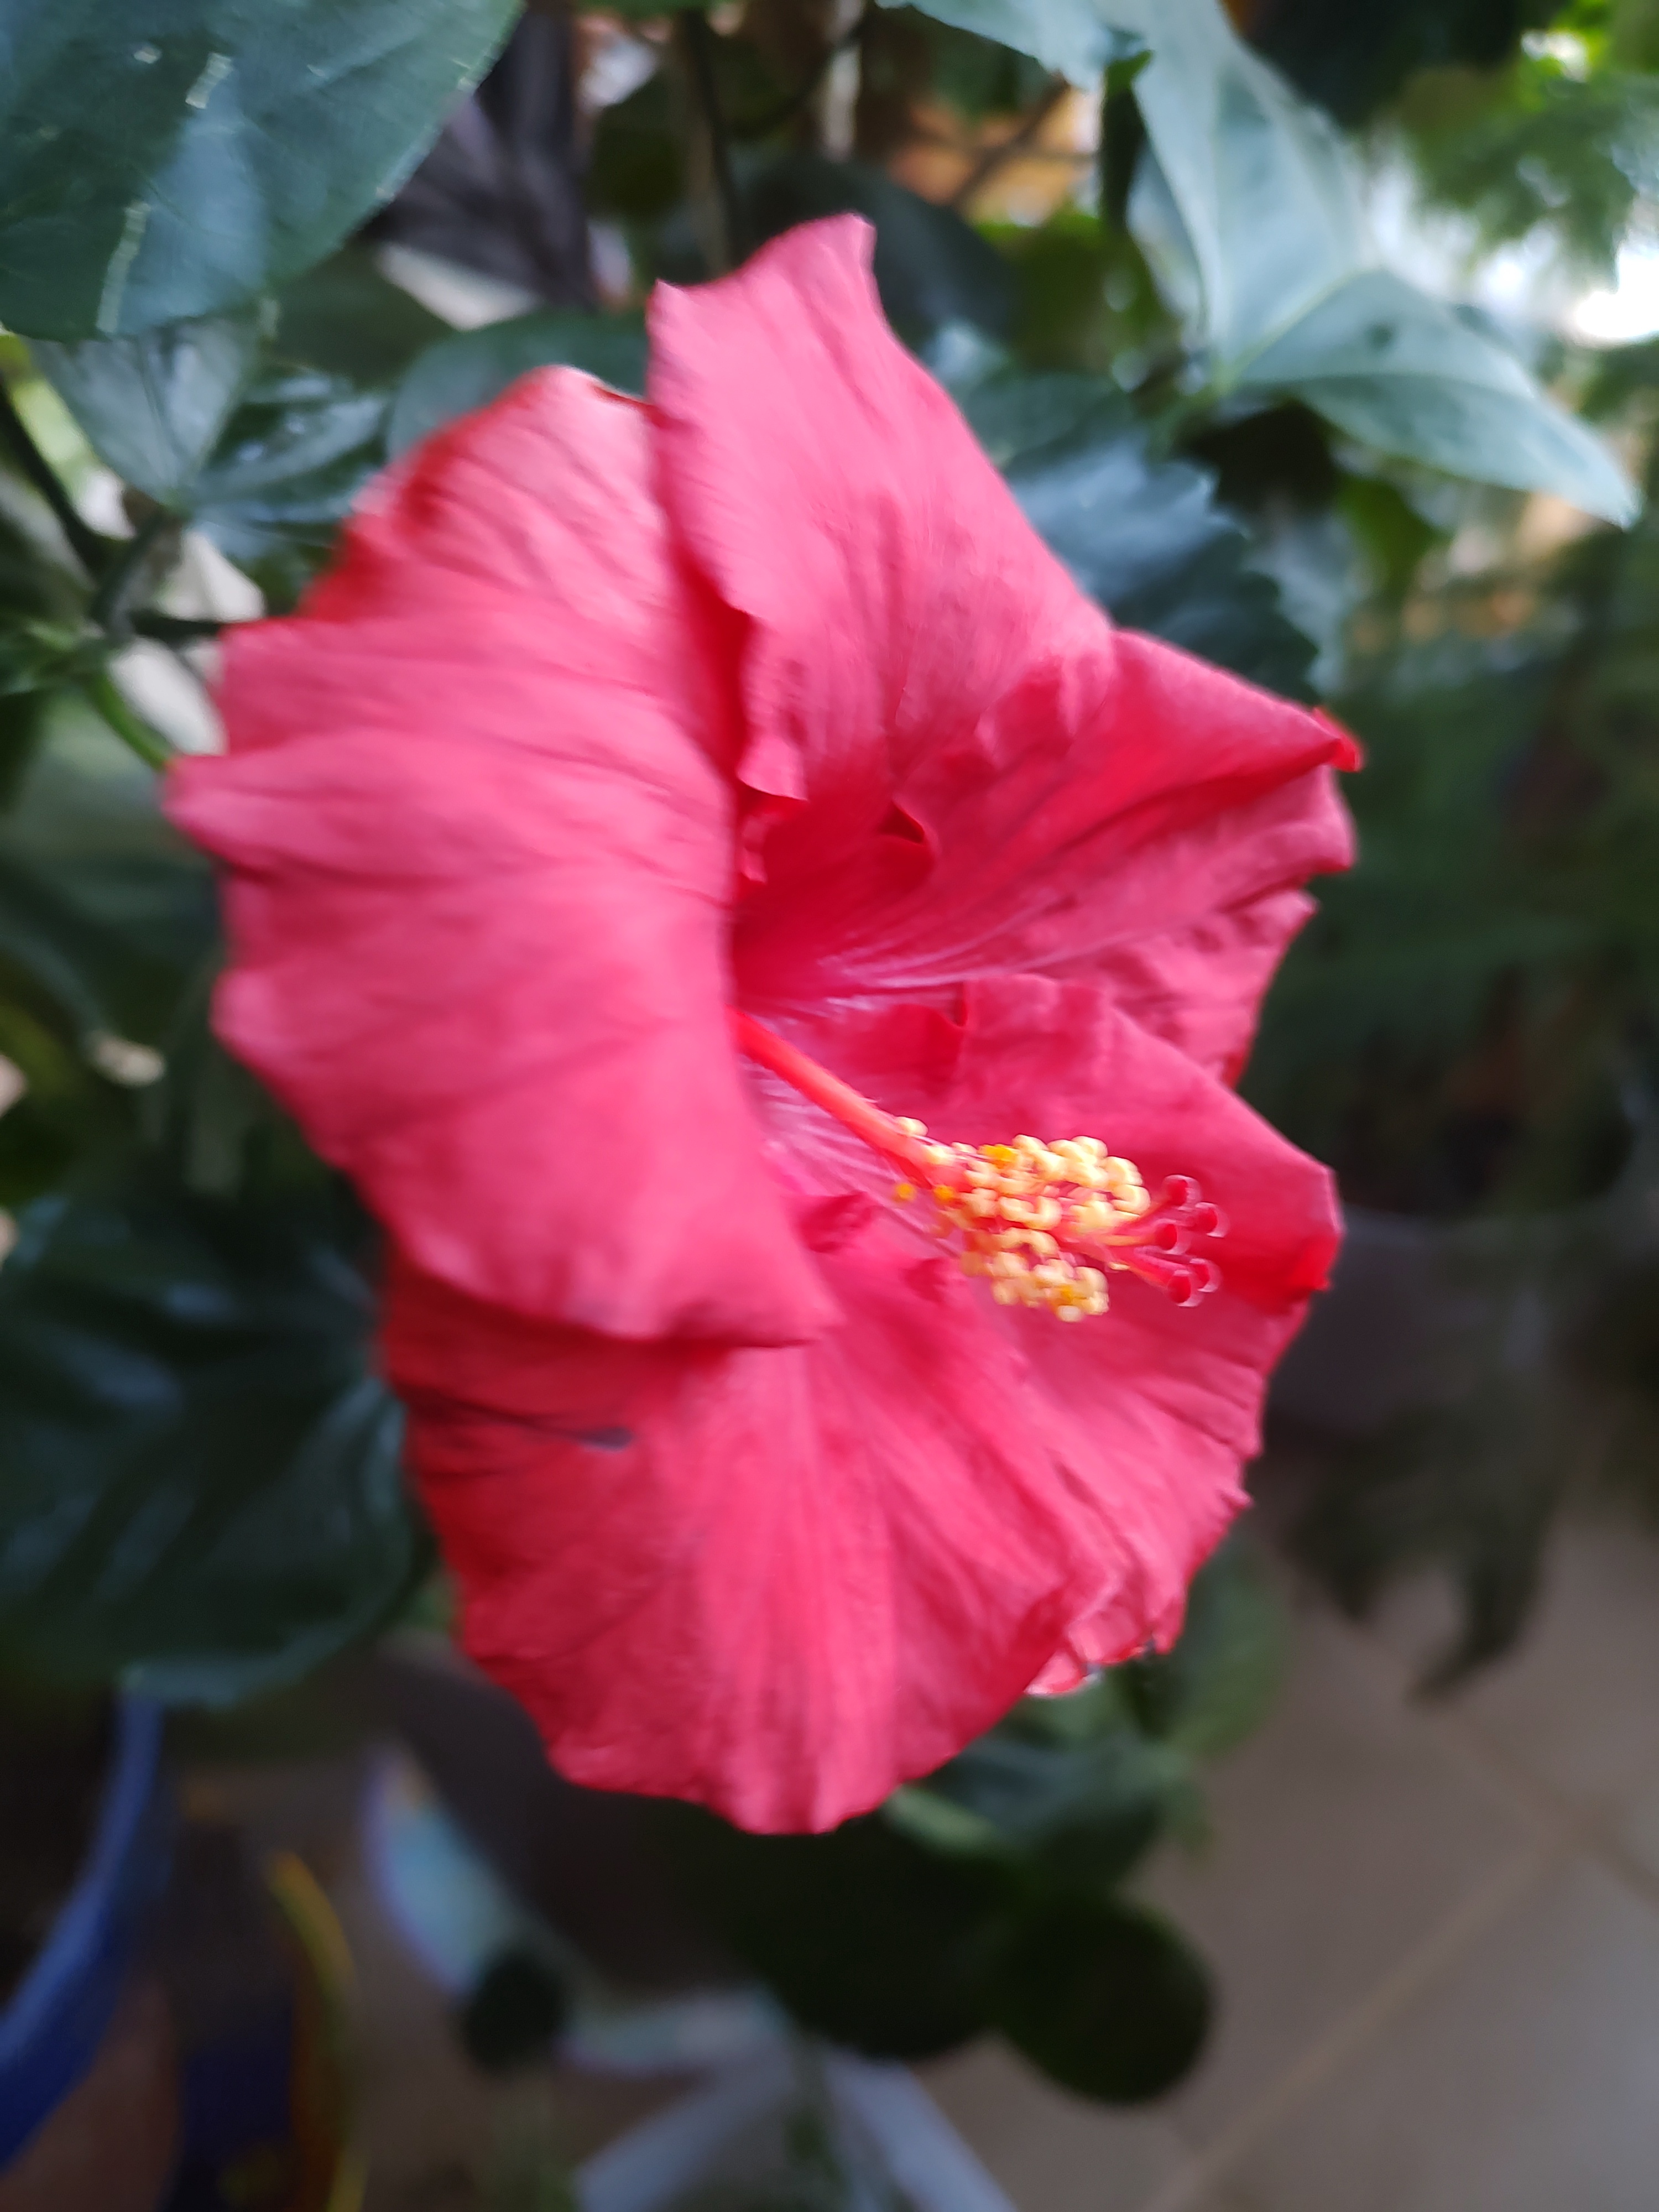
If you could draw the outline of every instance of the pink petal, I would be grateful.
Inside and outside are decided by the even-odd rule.
[[[1310,874],[1348,865],[1352,835],[1326,769],[1353,763],[1350,741],[1319,718],[1154,641],[1116,633],[1038,541],[950,400],[890,336],[867,274],[868,228],[848,216],[788,232],[731,279],[685,294],[659,288],[653,308],[653,398],[661,422],[665,496],[691,553],[750,632],[743,678],[750,734],[738,773],[775,802],[750,813],[756,878],[738,912],[735,955],[740,996],[757,1009],[830,997],[920,995],[1001,969],[1088,973],[1109,981],[1140,1018],[1212,1068],[1237,1071],[1267,978],[1308,908],[1300,888]]]
[[[872,233],[850,216],[798,228],[768,246],[733,277],[687,292],[660,285],[653,297],[651,398],[659,422],[664,495],[678,532],[722,598],[750,626],[743,680],[749,739],[738,771],[751,788],[823,809],[820,833],[843,840],[876,831],[913,757],[971,739],[981,714],[1040,653],[1066,650],[1073,634],[1100,621],[1034,535],[948,398],[887,331],[868,272]]]
[[[412,1452],[424,1500],[464,1593],[466,1649],[530,1708],[562,1771],[592,1786],[693,1798],[756,1830],[822,1829],[875,1805],[899,1782],[933,1769],[1007,1710],[1098,1590],[1115,1582],[1111,1559],[1081,1547],[1076,1501],[1088,1478],[1053,1444],[1054,1421],[969,1286],[884,1226],[824,1256],[848,1319],[811,1346],[792,1349],[632,1348],[514,1322],[401,1270],[393,1281],[386,1347],[392,1376],[412,1408]]]
[[[224,684],[231,756],[184,763],[171,777],[172,817],[233,867],[226,899],[235,963],[218,997],[218,1025],[428,1273],[503,1306],[641,1339],[670,1332],[772,1343],[811,1335],[836,1310],[769,1176],[726,1036],[725,949],[733,866],[730,787],[710,760],[728,720],[698,599],[682,582],[653,495],[644,411],[567,371],[529,378],[496,406],[434,440],[375,489],[337,569],[300,617],[236,635]]]
[[[795,1025],[805,1047],[893,1113],[918,1115],[944,1141],[1002,1142],[1017,1134],[1099,1136],[1139,1166],[1154,1192],[1170,1174],[1191,1174],[1229,1218],[1225,1237],[1200,1249],[1221,1266],[1223,1289],[1191,1307],[1180,1307],[1137,1279],[1114,1273],[1108,1316],[1069,1328],[1041,1313],[998,1311],[996,1326],[1017,1348],[1047,1409],[1059,1459],[1086,1476],[1076,1503],[1079,1542],[1103,1565],[1098,1588],[1064,1648],[1085,1663],[1119,1659],[1178,1628],[1187,1583],[1244,1502],[1240,1469],[1260,1449],[1260,1419],[1268,1376],[1328,1274],[1340,1231],[1334,1185],[1327,1171],[1279,1136],[1219,1080],[1121,1012],[1104,988],[1085,981],[1011,976],[967,986],[957,1024],[928,1010],[899,1007],[878,1014],[828,1011]],[[848,1170],[841,1136],[812,1107],[768,1088],[763,1109],[806,1178],[827,1183]]]

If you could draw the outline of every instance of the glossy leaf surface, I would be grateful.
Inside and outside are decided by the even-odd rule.
[[[1247,1737],[1267,1717],[1277,1692],[1285,1665],[1285,1626],[1279,1604],[1247,1548],[1236,1540],[1226,1544],[1200,1570],[1189,1591],[1187,1617],[1181,1638],[1170,1653],[1138,1660],[1121,1669],[1121,1680],[1143,1726],[1168,1746],[1196,1759],[1216,1757]]]
[[[1028,54],[1077,84],[1088,84],[1112,63],[1124,61],[1142,50],[1144,41],[1133,32],[1111,21],[1113,9],[1095,7],[1091,0],[919,0],[922,11],[949,25]],[[886,6],[908,4],[908,0],[882,0]]]
[[[642,319],[636,315],[599,315],[569,310],[546,310],[446,337],[423,351],[410,366],[394,395],[387,441],[392,455],[402,453],[449,420],[489,404],[520,376],[538,367],[562,363],[580,368],[620,390],[640,395],[644,392],[647,347]]]
[[[433,137],[456,92],[475,79],[512,23],[514,0],[147,0],[142,9],[104,0],[8,0],[0,15],[0,319],[17,331],[52,337],[124,337],[241,303],[318,260],[397,185]]]
[[[377,1623],[410,1582],[422,1554],[399,1477],[401,1413],[365,1359],[373,1297],[357,1258],[356,1224],[325,1189],[253,1205],[204,1198],[147,1174],[94,1194],[42,1200],[22,1217],[20,1242],[0,1275],[0,1649],[12,1663],[76,1680],[109,1674],[169,1699],[221,1704],[297,1677]]]
[[[368,248],[349,245],[285,286],[276,301],[276,321],[271,350],[283,362],[311,367],[368,387],[390,384],[404,373],[421,352],[449,334],[449,325],[380,272]]]
[[[1152,58],[1135,79],[1134,95],[1200,276],[1203,339],[1224,362],[1257,346],[1365,259],[1365,243],[1348,155],[1329,124],[1237,36],[1218,0],[1186,0],[1176,9],[1150,0],[1105,0],[1104,15],[1145,40]]]
[[[873,271],[885,313],[899,334],[913,344],[957,322],[997,337],[1010,330],[1018,308],[1018,289],[1011,270],[989,244],[956,211],[921,197],[868,164],[834,161],[811,153],[786,155],[761,172],[747,188],[750,218],[755,235],[760,240],[817,217],[848,211],[864,215],[876,232]]]
[[[165,506],[180,505],[216,445],[244,388],[253,374],[261,349],[263,317],[256,308],[235,313],[172,324],[135,337],[62,343],[38,340],[32,349],[36,363],[78,421],[95,450],[117,474]]]
[[[1120,393],[1102,380],[1058,374],[1030,378],[994,377],[960,395],[969,422],[1008,480],[1030,520],[1085,589],[1125,626],[1141,629],[1282,691],[1303,691],[1315,648],[1280,611],[1277,586],[1250,567],[1244,531],[1215,504],[1209,475],[1188,463],[1155,459],[1143,428]]]
[[[993,2023],[1025,2056],[1065,2088],[1109,2103],[1139,2103],[1161,2094],[1191,2067],[1205,2040],[1212,2008],[1208,1975],[1195,1954],[1162,1917],[1133,1905],[1079,1893],[1047,1900],[1028,1915],[1001,1954],[989,1989]]]
[[[1553,493],[1593,514],[1623,524],[1632,520],[1638,503],[1633,488],[1602,441],[1582,422],[1546,398],[1516,357],[1479,324],[1384,270],[1370,270],[1349,278],[1243,368],[1240,386],[1294,393],[1351,435],[1380,450],[1481,481]]]
[[[254,388],[233,418],[218,451],[193,488],[195,519],[229,556],[253,574],[275,605],[285,605],[326,556],[337,530],[365,480],[384,462],[387,397],[318,371],[302,369],[273,374]]]
[[[1007,1901],[1006,1884],[995,1869],[940,1858],[875,1816],[855,1820],[824,1836],[758,1836],[744,1833],[707,1814],[678,1808],[665,1811],[661,1830],[690,1902],[805,2027],[870,2056],[915,2059],[948,2050],[979,2032],[985,2022],[979,1984],[994,1923]]]

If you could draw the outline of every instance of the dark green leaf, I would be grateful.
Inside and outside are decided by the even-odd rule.
[[[107,1066],[121,1066],[123,1043],[162,1046],[217,934],[210,872],[157,816],[155,777],[137,766],[68,694],[42,700],[43,749],[0,826],[0,1049],[27,1079],[26,1095],[0,1117],[0,1204],[17,1206],[57,1182],[77,1159],[131,1144],[147,1094],[108,1079]]]
[[[1163,180],[1197,273],[1200,294],[1198,313],[1204,339],[1224,363],[1256,347],[1364,261],[1364,233],[1348,155],[1332,128],[1238,38],[1218,0],[1186,0],[1176,9],[1164,0],[1103,0],[1102,15],[1145,40],[1153,57],[1133,86]],[[1158,266],[1158,239],[1145,239]]]
[[[1143,37],[1153,56],[1133,87],[1156,161],[1143,164],[1130,210],[1139,236],[1176,307],[1200,330],[1222,385],[1294,392],[1340,428],[1382,450],[1480,480],[1556,492],[1593,513],[1626,521],[1634,507],[1631,489],[1600,442],[1545,396],[1511,355],[1466,319],[1395,276],[1370,268],[1352,160],[1332,127],[1239,39],[1218,0],[1189,0],[1178,10],[1146,0],[1103,0],[1106,17]]]
[[[1315,0],[1292,0],[1259,16],[1255,33],[1263,51],[1304,92],[1350,125],[1363,119],[1413,70],[1464,64],[1471,73],[1494,71],[1511,50],[1524,25],[1545,14],[1516,0],[1369,0],[1364,9],[1333,9]]]
[[[992,246],[953,210],[922,198],[869,165],[831,161],[817,155],[794,154],[775,161],[755,176],[746,191],[750,222],[756,238],[763,240],[803,222],[847,210],[863,214],[876,228],[874,274],[885,313],[900,335],[916,343],[951,324],[965,324],[997,337],[1011,330],[1018,310],[1018,290],[1013,275]]]
[[[1200,1569],[1189,1591],[1187,1619],[1180,1638],[1169,1655],[1135,1661],[1121,1671],[1144,1723],[1165,1741],[1194,1758],[1214,1757],[1249,1736],[1261,1723],[1273,1703],[1284,1668],[1284,1624],[1280,1607],[1261,1571],[1242,1545],[1233,1540]]]
[[[1208,1975],[1198,1958],[1162,1918],[1132,1905],[1079,1894],[1048,1899],[1028,1911],[1005,1947],[988,1984],[993,2023],[1022,2053],[1067,2089],[1109,2103],[1139,2103],[1166,2092],[1189,2069],[1203,2045],[1212,2009]]]
[[[140,13],[110,0],[8,0],[0,55],[0,318],[14,330],[50,337],[122,337],[237,305],[283,283],[329,252],[409,172],[458,91],[476,79],[511,25],[514,0],[154,0]]]
[[[188,982],[215,939],[216,920],[210,871],[160,817],[153,777],[93,748],[78,762],[60,742],[40,760],[17,806],[0,824],[0,964],[67,1033],[88,1039],[102,1031],[155,1044],[164,1036]]]
[[[1089,84],[1113,63],[1126,59],[1142,50],[1141,36],[1108,20],[1115,10],[1097,7],[1091,0],[883,0],[883,5],[913,4],[946,24],[1027,54],[1078,84]]]
[[[918,2059],[970,2039],[985,2023],[976,1989],[993,1924],[1006,1900],[1006,1886],[994,1869],[935,1856],[878,1818],[862,1818],[823,1836],[751,1836],[688,1808],[665,1808],[662,1832],[693,1905],[805,2027],[872,2056]]]
[[[943,1798],[950,1806],[977,1815],[1005,1848],[1044,1874],[1091,1885],[1109,1885],[1127,1875],[1163,1828],[1172,1796],[1188,1784],[1187,1764],[1125,1725],[1080,1743],[1065,1743],[1019,1729],[1017,1718],[978,1740],[927,1781],[903,1795]]]
[[[0,697],[9,701],[48,690],[94,672],[103,665],[106,647],[81,623],[0,615]]]
[[[381,273],[368,250],[350,246],[285,286],[276,301],[277,321],[271,349],[280,360],[318,369],[362,386],[385,386],[397,380],[422,351],[447,334],[447,325]]]
[[[406,450],[443,423],[488,404],[528,370],[551,364],[567,364],[584,370],[618,389],[637,394],[644,391],[647,349],[642,319],[635,315],[600,315],[570,310],[547,310],[447,337],[428,349],[411,366],[394,396],[387,440],[393,456]]]
[[[109,1677],[179,1702],[223,1703],[294,1679],[374,1626],[410,1582],[422,1554],[399,1480],[401,1415],[366,1358],[374,1310],[356,1221],[328,1186],[264,1207],[233,1206],[136,1177],[100,1194],[43,1200],[22,1216],[19,1244],[0,1274],[0,1650],[12,1664],[73,1680]]]
[[[1542,393],[1520,362],[1483,327],[1388,272],[1372,270],[1348,279],[1247,363],[1238,381],[1245,387],[1294,393],[1352,435],[1382,451],[1485,482],[1553,492],[1589,513],[1626,524],[1639,505],[1633,486],[1598,437]]]
[[[960,395],[969,422],[1006,475],[1027,517],[1085,588],[1121,623],[1144,629],[1281,691],[1304,692],[1315,648],[1280,611],[1276,585],[1249,566],[1249,542],[1243,530],[1213,503],[1211,477],[1188,463],[1157,459],[1126,400],[1109,386],[1087,377],[1058,375],[993,378]]]
[[[272,377],[254,390],[233,419],[222,445],[194,487],[195,520],[229,556],[256,575],[275,603],[285,604],[324,559],[362,484],[384,461],[387,398],[319,372],[301,370]]]
[[[35,362],[79,422],[91,444],[117,474],[166,506],[185,505],[194,479],[213,450],[257,365],[266,316],[252,307],[240,313],[171,324],[135,337],[60,343],[37,340],[32,350]]]

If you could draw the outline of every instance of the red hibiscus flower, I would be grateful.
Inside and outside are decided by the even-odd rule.
[[[1329,774],[1351,751],[1334,726],[1160,645],[1114,629],[1035,538],[947,398],[886,332],[867,276],[868,233],[847,218],[792,232],[726,282],[655,295],[649,404],[550,368],[441,434],[378,483],[301,615],[238,634],[224,680],[230,755],[174,771],[173,816],[225,862],[233,964],[217,1000],[220,1030],[357,1185],[390,1234],[386,1360],[410,1412],[413,1468],[462,1593],[466,1648],[532,1711],[561,1768],[588,1784],[696,1798],[759,1830],[828,1826],[941,1763],[1035,1683],[1054,1688],[1176,1631],[1187,1582],[1239,1506],[1267,1373],[1325,1275],[1338,1236],[1330,1183],[1228,1089],[1312,872],[1346,864],[1350,834]]]

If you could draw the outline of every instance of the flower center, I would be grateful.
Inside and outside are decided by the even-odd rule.
[[[925,1193],[933,1206],[936,1232],[957,1244],[958,1263],[965,1273],[984,1279],[998,1303],[1044,1308],[1073,1322],[1107,1311],[1109,1273],[1133,1273],[1185,1305],[1218,1287],[1221,1273],[1212,1261],[1191,1252],[1194,1238],[1220,1238],[1225,1219],[1188,1176],[1171,1176],[1155,1199],[1134,1164],[1090,1135],[1047,1141],[1028,1135],[980,1146],[937,1141],[919,1120],[890,1115],[750,1016],[733,1009],[731,1030],[739,1049],[834,1117],[898,1172],[894,1197],[911,1204]]]

